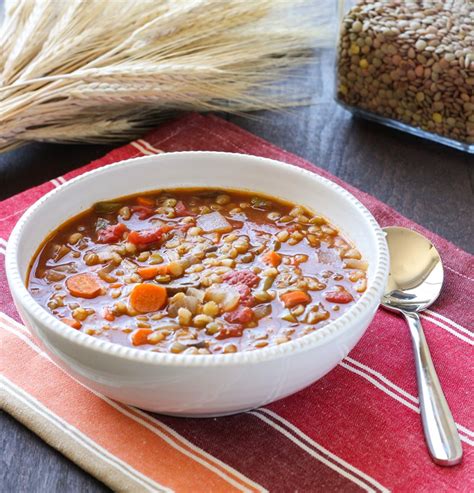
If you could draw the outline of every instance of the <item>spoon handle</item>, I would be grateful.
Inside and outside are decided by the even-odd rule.
[[[432,460],[439,465],[446,466],[452,466],[461,463],[463,451],[455,423],[440,384],[425,337],[419,316],[414,312],[403,312],[409,326],[414,350],[420,408],[425,438]]]

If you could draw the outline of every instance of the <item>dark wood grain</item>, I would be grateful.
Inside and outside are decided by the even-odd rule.
[[[299,94],[303,85],[307,88],[314,88],[312,105],[282,114],[260,113],[256,119],[228,116],[226,118],[271,142],[320,166],[353,185],[377,197],[411,219],[447,238],[460,247],[470,252],[474,251],[473,213],[474,209],[474,158],[466,154],[364,121],[354,119],[332,100],[332,62],[330,53],[325,53],[322,64],[316,63],[307,68],[304,79],[286,84],[286,90]],[[106,487],[89,476],[3,412],[0,416],[0,483],[2,492],[98,492],[109,491]],[[0,198],[6,197],[86,163],[106,153],[112,147],[91,145],[71,146],[44,144],[33,144],[0,156]]]
[[[57,493],[86,492],[90,493],[110,491],[107,487],[95,479],[41,440],[33,433],[6,413],[0,411],[0,492],[5,493]]]

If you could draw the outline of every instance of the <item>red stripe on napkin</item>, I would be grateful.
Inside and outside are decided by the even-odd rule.
[[[42,403],[68,423],[78,427],[93,441],[99,443],[109,453],[117,455],[151,480],[180,491],[204,491],[195,480],[201,476],[212,489],[268,489],[272,491],[350,491],[354,490],[443,491],[474,491],[473,352],[473,332],[474,257],[397,213],[373,197],[356,189],[309,163],[272,145],[217,117],[191,114],[160,127],[141,139],[111,152],[107,156],[65,176],[67,180],[88,170],[127,158],[160,152],[191,150],[213,150],[260,155],[294,164],[336,181],[350,191],[366,205],[382,225],[402,225],[415,229],[428,236],[438,248],[446,265],[446,283],[442,295],[434,306],[424,315],[423,322],[439,375],[459,429],[465,454],[463,465],[452,468],[441,468],[432,464],[424,445],[418,410],[416,383],[409,336],[403,321],[395,315],[380,311],[360,343],[338,367],[324,378],[297,394],[258,410],[232,417],[201,420],[154,416],[129,409],[117,410],[63,374],[60,378],[62,392],[67,392],[73,403],[80,399],[99,416],[120,416],[116,422],[124,419],[124,411],[138,431],[126,435],[131,447],[140,447],[140,437],[145,436],[153,448],[153,460],[166,465],[165,449],[170,446],[164,437],[172,436],[181,448],[171,447],[174,467],[150,470],[124,455],[123,442],[88,426],[73,408],[59,405],[50,392],[48,381],[30,378],[38,371],[38,357],[14,357],[15,351],[35,351],[25,341],[26,335],[12,334],[12,322],[0,321],[0,340],[13,348],[8,357],[8,371],[2,370],[24,391],[41,399]],[[22,211],[58,183],[51,182],[3,201],[0,211],[0,255],[4,250],[4,243]],[[0,263],[0,311],[18,320],[7,289],[3,263]],[[41,363],[42,371],[60,372],[44,359]]]

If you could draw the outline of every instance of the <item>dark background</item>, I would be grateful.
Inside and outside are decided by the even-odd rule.
[[[371,123],[353,118],[332,100],[332,80],[333,66],[331,53],[327,52],[316,62],[307,68],[304,79],[286,84],[285,90],[299,95],[303,89],[310,89],[314,97],[310,106],[282,113],[260,113],[252,119],[230,116],[226,118],[261,137],[322,167],[351,184],[377,197],[411,219],[452,241],[455,245],[474,253],[473,225],[474,201],[474,160],[473,156]],[[108,490],[2,411],[0,415],[0,489],[4,492],[96,492]],[[55,177],[101,156],[114,147],[109,146],[41,144],[34,143],[0,156],[0,200]]]

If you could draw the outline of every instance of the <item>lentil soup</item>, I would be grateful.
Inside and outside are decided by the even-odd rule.
[[[73,328],[95,337],[123,345],[151,351],[192,354],[214,354],[253,350],[286,342],[317,330],[341,315],[358,300],[365,290],[367,265],[358,250],[326,219],[302,207],[273,198],[240,191],[196,189],[178,189],[153,192],[101,202],[65,223],[50,235],[40,247],[30,267],[28,278],[28,289],[37,301],[59,319]]]

